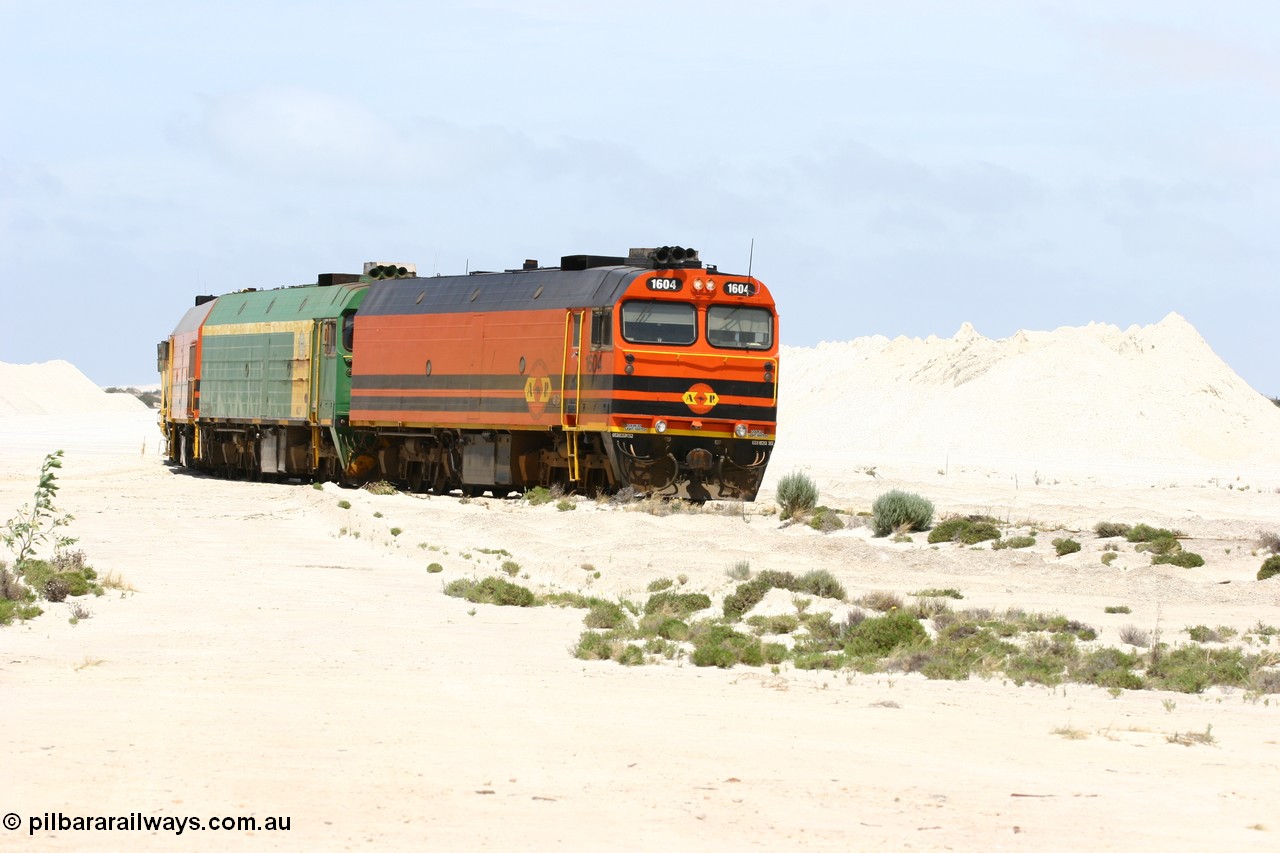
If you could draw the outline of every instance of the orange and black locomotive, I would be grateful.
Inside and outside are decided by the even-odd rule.
[[[204,300],[160,347],[167,400],[163,424],[174,461],[245,475],[269,474],[355,482],[382,478],[410,488],[502,495],[540,484],[610,492],[623,488],[696,500],[755,498],[775,439],[778,372],[778,315],[768,289],[752,276],[727,274],[702,263],[693,249],[633,249],[627,257],[571,255],[552,268],[527,260],[522,269],[419,278],[410,267],[368,264],[364,275],[326,274],[315,285],[235,293]]]

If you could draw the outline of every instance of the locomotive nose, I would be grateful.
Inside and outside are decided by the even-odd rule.
[[[703,448],[696,448],[689,451],[686,457],[686,465],[689,469],[696,470],[710,470],[713,465],[713,456],[711,452]]]

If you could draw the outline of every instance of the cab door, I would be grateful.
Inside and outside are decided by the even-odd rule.
[[[331,424],[334,418],[338,363],[337,352],[337,321],[333,318],[318,320],[313,334],[312,371],[312,378],[308,419],[311,424]]]

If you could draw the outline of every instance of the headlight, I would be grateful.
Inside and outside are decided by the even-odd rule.
[[[665,420],[660,419],[655,422],[654,428],[659,434],[664,433],[667,429],[667,424]]]
[[[739,423],[735,425],[734,434],[739,438],[743,438],[746,436],[748,429],[746,423]]]

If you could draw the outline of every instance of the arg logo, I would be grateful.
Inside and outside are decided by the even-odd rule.
[[[711,411],[719,401],[719,397],[710,386],[704,383],[694,383],[682,396],[683,402],[696,414],[705,414]]]

